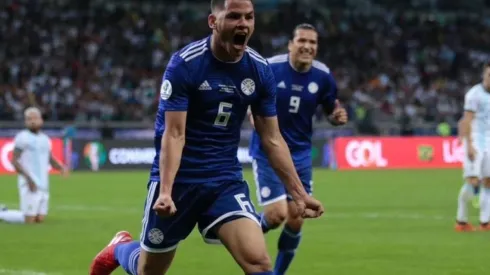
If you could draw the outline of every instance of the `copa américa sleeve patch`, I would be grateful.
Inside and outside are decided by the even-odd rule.
[[[172,85],[170,81],[166,79],[162,83],[160,91],[160,96],[162,100],[166,100],[169,99],[172,93]]]

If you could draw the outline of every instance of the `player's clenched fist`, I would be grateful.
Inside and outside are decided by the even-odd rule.
[[[169,217],[175,214],[177,210],[173,201],[170,194],[160,194],[155,203],[153,207],[153,210],[161,217]]]
[[[348,122],[348,118],[347,111],[341,105],[338,99],[335,102],[335,108],[332,113],[331,117],[332,121],[335,125],[343,125],[347,123]]]
[[[305,195],[305,196],[295,199],[293,196],[294,207],[292,213],[291,213],[293,217],[311,218],[315,218],[319,217],[323,214],[324,210],[322,203],[309,195]]]
[[[321,202],[312,197],[313,196],[308,195],[305,200],[305,203],[306,207],[304,212],[302,216],[304,218],[316,218],[321,216],[324,212],[324,208]]]

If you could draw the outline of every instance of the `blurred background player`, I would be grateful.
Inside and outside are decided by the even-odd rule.
[[[12,223],[39,223],[43,222],[48,212],[49,197],[49,175],[50,165],[66,175],[69,171],[51,154],[51,142],[49,137],[41,131],[43,120],[39,108],[31,107],[26,109],[24,113],[26,129],[18,133],[14,140],[14,149],[13,164],[18,174],[18,181],[20,200],[20,210],[11,210],[3,209],[0,213],[0,219]]]
[[[254,30],[254,8],[251,0],[215,0],[210,2],[212,13],[208,18],[208,23],[213,32],[211,36],[191,44],[174,54],[165,71],[161,88],[161,98],[155,125],[155,144],[156,154],[151,171],[140,243],[130,242],[131,236],[126,232],[119,232],[107,247],[98,254],[92,263],[90,275],[108,275],[120,264],[129,274],[149,275],[163,275],[169,269],[179,242],[185,239],[197,224],[205,241],[209,243],[223,243],[246,274],[255,275],[269,275],[273,274],[264,238],[256,212],[250,199],[248,185],[243,179],[242,168],[237,156],[241,126],[250,105],[255,122],[255,126],[272,165],[292,195],[291,207],[295,214],[307,217],[319,217],[323,211],[322,205],[306,193],[296,172],[286,144],[279,130],[276,114],[276,85],[272,72],[265,59],[246,45]]]
[[[479,193],[480,189],[480,179],[479,181],[476,185],[472,185],[473,191],[473,195],[471,201],[472,206],[476,209],[479,209],[480,207]],[[464,145],[465,135],[465,131],[464,127],[466,127],[465,123],[464,122],[464,118],[461,118],[458,122],[457,126],[458,135],[458,139],[460,143],[460,145]]]
[[[483,80],[482,83],[475,85],[466,93],[464,103],[464,114],[460,124],[460,134],[463,140],[463,147],[465,151],[465,157],[463,163],[463,175],[465,182],[460,191],[458,199],[457,219],[457,223],[455,227],[456,231],[473,231],[474,227],[468,222],[468,203],[474,195],[474,188],[478,186],[481,181],[482,187],[480,193],[480,230],[490,230],[489,220],[490,222],[490,62],[484,66],[482,76]]]
[[[341,125],[347,123],[347,113],[339,104],[337,98],[337,86],[327,66],[315,59],[318,45],[318,34],[315,28],[309,24],[300,24],[294,29],[292,37],[288,44],[289,54],[278,55],[268,59],[277,83],[277,111],[280,130],[289,148],[298,174],[307,193],[312,194],[312,159],[311,155],[312,121],[317,109],[318,105],[322,106],[325,113],[333,125]],[[257,186],[257,195],[260,205],[264,206],[264,211],[261,215],[261,225],[264,232],[276,228],[286,221],[283,231],[278,242],[278,253],[274,268],[275,274],[285,274],[299,245],[303,221],[301,217],[294,218],[291,214],[291,203],[287,203],[286,199],[291,199],[280,179],[274,171],[260,142],[258,134],[254,131],[250,148],[250,153],[253,158],[253,169]],[[255,120],[251,119],[252,125]]]

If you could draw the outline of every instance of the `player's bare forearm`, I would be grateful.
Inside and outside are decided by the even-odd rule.
[[[163,135],[162,140],[159,162],[160,168],[160,178],[161,182],[160,187],[160,193],[171,194],[174,181],[181,162],[182,154],[185,143],[185,132],[186,112],[166,112],[166,128]]]
[[[262,145],[272,167],[285,185],[289,192],[294,197],[306,196],[306,193],[298,176],[288,147],[279,130],[277,119],[277,117],[266,117],[254,116],[255,126],[256,129],[261,138]]]
[[[58,160],[51,154],[50,157],[50,165],[56,169],[56,170],[61,171],[65,168],[64,167],[62,163]]]

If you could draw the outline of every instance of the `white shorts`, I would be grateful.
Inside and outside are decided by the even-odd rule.
[[[476,177],[481,179],[484,178],[490,178],[490,152],[483,151],[483,152],[477,150],[477,153],[474,160],[472,162],[468,157],[465,149],[464,155],[463,166],[463,177],[465,178],[472,177]]]
[[[35,192],[30,191],[27,185],[23,185],[19,187],[20,203],[20,210],[27,216],[31,217],[39,215],[46,216],[48,212],[49,197],[49,193],[45,191],[38,190]]]

